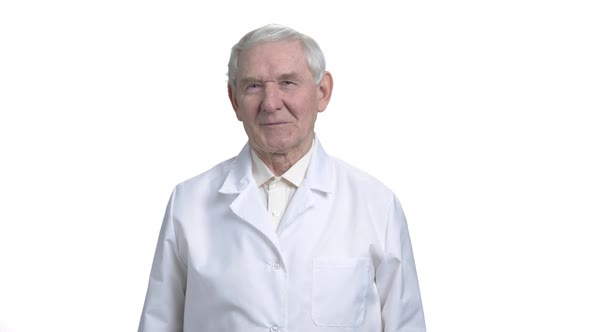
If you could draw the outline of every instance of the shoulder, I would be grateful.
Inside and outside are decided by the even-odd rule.
[[[237,158],[237,156],[226,160],[216,165],[204,172],[181,182],[176,185],[175,190],[177,194],[181,193],[183,194],[208,192],[217,191],[220,189],[230,170],[235,163]]]
[[[338,187],[357,191],[362,194],[363,193],[370,194],[373,198],[375,195],[390,199],[394,196],[393,191],[377,178],[358,168],[340,159],[331,156],[336,183]]]

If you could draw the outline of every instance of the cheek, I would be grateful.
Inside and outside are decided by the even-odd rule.
[[[241,121],[249,122],[253,122],[256,117],[260,103],[252,98],[244,98],[238,101],[239,109],[237,112],[239,117]]]
[[[291,113],[300,121],[305,123],[312,122],[317,112],[318,106],[312,99],[308,98],[309,99],[301,100],[298,102],[291,102],[290,107]]]

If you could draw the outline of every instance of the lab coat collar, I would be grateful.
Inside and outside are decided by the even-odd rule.
[[[333,168],[333,162],[330,156],[325,152],[316,134],[314,148],[314,150],[312,154],[310,163],[305,180],[311,189],[321,191],[327,193],[331,193],[335,192],[335,185],[333,175],[334,175]]]
[[[239,218],[251,225],[262,233],[273,245],[279,254],[281,252],[278,238],[271,221],[270,217],[263,207],[259,193],[252,174],[252,164],[249,144],[247,143],[235,159],[234,159],[224,183],[218,191],[223,194],[238,194],[231,203],[229,207]]]
[[[333,193],[335,190],[335,185],[333,177],[333,167],[331,157],[325,152],[316,134],[314,148],[305,180],[311,189],[317,190],[328,193]],[[247,142],[234,161],[224,183],[219,190],[220,193],[229,194],[234,194],[239,193],[246,189],[250,183],[255,183],[252,173],[252,158],[250,152],[250,147]]]
[[[278,237],[268,214],[263,207],[255,181],[252,174],[252,158],[249,144],[246,144],[239,154],[233,161],[225,181],[218,192],[225,194],[239,194],[230,205],[230,209],[238,216],[259,230],[274,246],[279,254],[281,251]],[[316,142],[306,177],[302,184],[296,192],[286,211],[278,231],[292,222],[298,216],[315,204],[316,196],[312,191],[334,192],[333,167],[331,158],[325,152],[316,137]]]
[[[251,182],[255,182],[252,176],[252,164],[249,145],[247,142],[242,150],[234,160],[229,172],[223,184],[219,190],[220,193],[229,194],[234,194],[239,193],[246,189]]]

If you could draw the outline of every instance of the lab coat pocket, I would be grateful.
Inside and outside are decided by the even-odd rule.
[[[365,314],[365,303],[367,295],[367,287],[370,269],[369,258],[315,258],[313,264],[312,307],[312,319],[317,326],[352,327],[358,327],[363,323]]]

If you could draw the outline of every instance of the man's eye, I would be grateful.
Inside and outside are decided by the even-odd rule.
[[[251,83],[246,86],[246,89],[253,89],[260,88],[262,85],[259,83]]]
[[[281,85],[286,86],[295,85],[295,82],[291,81],[286,80],[288,81],[283,81],[282,80]]]

